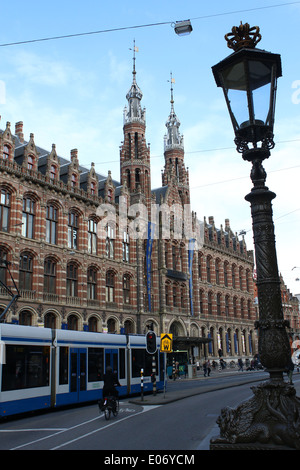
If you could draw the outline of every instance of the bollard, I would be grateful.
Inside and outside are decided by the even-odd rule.
[[[154,355],[153,354],[152,363],[152,374],[151,379],[153,383],[153,395],[156,395],[156,364]]]
[[[141,401],[145,400],[144,399],[144,395],[143,384],[144,386],[143,381],[143,373],[144,371],[142,367],[140,374],[141,374]]]

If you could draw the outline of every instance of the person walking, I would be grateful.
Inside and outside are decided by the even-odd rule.
[[[239,369],[237,370],[241,371],[239,370],[243,371],[243,364],[244,366],[242,359],[240,358],[238,359],[238,363]]]
[[[294,364],[290,356],[288,363],[286,367],[287,374],[289,381],[290,384],[293,385],[292,379],[294,368]]]

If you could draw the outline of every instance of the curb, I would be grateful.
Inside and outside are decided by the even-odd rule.
[[[210,383],[198,389],[188,390],[186,389],[181,391],[171,392],[166,392],[164,397],[164,392],[159,391],[157,395],[145,395],[143,401],[140,397],[134,398],[129,400],[129,403],[148,406],[155,405],[163,405],[177,401],[186,398],[206,393],[212,391],[220,390],[230,388],[255,382],[262,382],[268,378],[255,378],[252,376],[238,382],[235,381],[229,384],[214,384]]]

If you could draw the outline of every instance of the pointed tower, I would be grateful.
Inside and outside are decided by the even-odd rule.
[[[140,194],[139,200],[144,200],[149,208],[151,189],[150,166],[150,147],[146,145],[145,134],[146,127],[145,114],[145,109],[141,108],[142,93],[136,82],[135,54],[138,50],[134,41],[133,56],[133,79],[132,84],[126,96],[128,103],[124,110],[124,126],[123,124],[124,140],[120,149],[120,171],[121,183],[123,186],[125,181],[132,200],[133,194]]]
[[[171,85],[171,109],[170,114],[166,123],[167,133],[164,138],[164,148],[165,166],[162,175],[162,186],[170,185],[172,183],[177,185],[182,204],[189,204],[190,200],[189,179],[188,170],[185,169],[184,158],[184,152],[183,135],[182,137],[179,130],[180,122],[176,115],[174,108],[173,85],[175,81],[172,77],[172,72],[170,81]]]

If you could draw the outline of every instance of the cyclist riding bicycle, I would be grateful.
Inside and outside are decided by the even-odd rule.
[[[106,370],[106,374],[104,376],[104,385],[102,393],[103,393],[103,398],[108,397],[109,395],[113,396],[117,398],[118,396],[118,391],[115,387],[120,386],[116,373],[113,373],[112,369],[109,365]]]

